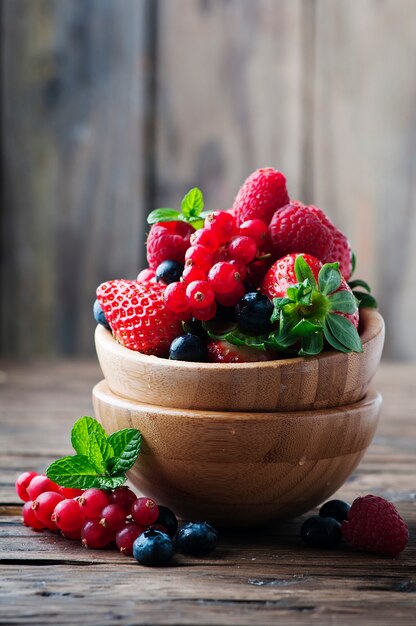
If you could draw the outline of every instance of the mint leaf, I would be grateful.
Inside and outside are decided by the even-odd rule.
[[[92,432],[90,436],[88,444],[88,457],[90,461],[96,468],[98,473],[105,473],[107,466],[107,462],[114,457],[114,452],[107,435],[103,436],[97,432]]]
[[[107,435],[104,429],[99,422],[91,417],[85,416],[75,422],[71,434],[71,442],[74,449],[79,455],[89,456],[88,452],[90,435],[93,433],[98,433],[98,437],[102,440],[107,439]]]
[[[310,284],[312,288],[316,288],[316,281],[312,271],[310,267],[303,257],[304,256],[298,255],[295,261],[294,268],[297,280],[300,284],[306,279],[308,279]]]
[[[359,303],[359,308],[378,308],[378,304],[375,298],[371,295],[370,294],[357,291],[353,291],[354,296],[356,297]]]
[[[131,468],[134,464],[140,451],[142,438],[139,430],[135,429],[123,429],[112,434],[109,438],[109,442],[114,450],[115,455],[114,459],[110,459],[109,468],[111,470],[111,474],[116,473],[125,472]]]
[[[342,277],[339,268],[339,263],[338,262],[334,263],[328,263],[324,264],[320,270],[318,277],[319,288],[322,294],[327,295],[337,290],[340,286],[342,281]]]
[[[362,343],[356,328],[350,321],[341,315],[337,315],[336,313],[331,313],[327,315],[326,323],[333,337],[349,351],[359,352],[363,352]]]
[[[101,483],[95,467],[87,457],[82,455],[75,455],[62,458],[51,464],[47,470],[46,475],[52,480],[62,487],[68,487],[84,489],[92,487],[100,487]]]
[[[350,292],[346,290],[342,290],[336,292],[329,296],[329,300],[331,307],[331,311],[346,313],[354,313],[358,308],[357,300],[354,295]]]
[[[299,356],[313,356],[319,354],[323,349],[323,336],[321,332],[302,338],[301,348],[299,352]]]
[[[180,212],[174,209],[168,208],[158,208],[150,213],[147,218],[148,224],[154,224],[160,222],[178,221],[181,220],[181,216]]]
[[[369,293],[371,293],[371,289],[367,282],[363,280],[359,279],[358,279],[348,282],[348,284],[352,290],[356,288],[357,287],[362,287],[363,289]]]
[[[186,219],[199,216],[204,206],[204,203],[202,191],[196,187],[190,190],[183,198],[181,204],[182,212]]]

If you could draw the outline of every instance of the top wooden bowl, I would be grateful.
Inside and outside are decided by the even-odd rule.
[[[97,327],[95,334],[96,349],[100,365],[110,390],[114,393],[125,398],[161,407],[231,411],[294,411],[329,408],[356,403],[365,396],[380,360],[384,342],[384,320],[377,311],[365,309],[361,311],[360,334],[364,349],[363,353],[324,352],[315,357],[301,357],[254,363],[221,364],[195,363],[170,360],[142,354],[123,347],[113,338],[112,334],[101,326]]]

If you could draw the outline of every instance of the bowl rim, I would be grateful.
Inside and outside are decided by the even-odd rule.
[[[296,357],[244,363],[214,363],[181,361],[158,357],[154,355],[148,355],[127,348],[118,342],[110,331],[98,324],[95,331],[95,342],[105,346],[106,350],[111,351],[115,357],[126,359],[140,365],[167,367],[170,371],[175,368],[204,371],[225,370],[231,367],[240,370],[248,369],[259,370],[275,367],[283,367],[287,365],[293,365],[318,361],[325,359],[335,359],[350,354],[355,354],[359,356],[364,353],[344,353],[337,351],[324,351],[316,356]],[[360,325],[362,329],[360,335],[363,346],[384,332],[384,320],[378,310],[367,308],[363,308],[360,312]]]

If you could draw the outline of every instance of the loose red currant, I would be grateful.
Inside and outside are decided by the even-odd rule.
[[[109,544],[113,536],[110,530],[101,524],[99,520],[95,519],[90,519],[85,522],[81,530],[81,543],[87,548],[98,549],[103,548]]]
[[[27,489],[32,479],[38,475],[36,472],[25,472],[20,474],[16,481],[15,486],[17,495],[22,501],[26,502],[30,500],[30,498],[28,494]]]
[[[241,276],[232,264],[228,262],[217,262],[211,269],[208,274],[208,279],[216,294],[224,294],[233,292],[237,284],[241,282]]]
[[[181,282],[173,282],[166,287],[164,294],[164,301],[166,308],[175,313],[181,313],[185,311],[189,308],[189,304],[186,295],[186,285]]]
[[[38,520],[48,527],[53,521],[51,517],[57,504],[64,499],[62,495],[56,492],[52,491],[47,491],[40,494],[33,502],[32,507]]]
[[[197,280],[189,283],[186,289],[186,295],[188,300],[189,306],[193,309],[206,309],[211,305],[215,298],[215,294],[213,289],[207,281]]]
[[[141,525],[147,526],[155,522],[159,514],[159,510],[157,505],[155,501],[150,498],[146,497],[140,497],[132,504],[131,513],[134,521]]]
[[[201,228],[191,235],[190,242],[192,246],[198,245],[202,245],[207,247],[215,251],[219,247],[219,242],[214,232],[205,228]]]
[[[156,275],[155,271],[149,268],[147,268],[140,271],[137,277],[137,282],[142,282],[140,283],[149,282],[156,278],[155,277]]]
[[[33,501],[41,494],[45,492],[51,492],[53,491],[58,492],[59,486],[44,475],[38,475],[31,480],[27,489],[28,494],[30,499]]]
[[[217,310],[217,306],[215,301],[213,301],[210,306],[204,309],[191,309],[191,313],[194,318],[200,321],[207,321],[215,317]]]
[[[119,505],[124,508],[126,514],[130,514],[132,504],[137,498],[136,494],[127,486],[120,486],[115,489],[109,496],[109,503]]]
[[[229,254],[232,259],[238,260],[246,264],[250,263],[255,258],[257,251],[257,246],[255,242],[252,238],[244,236],[237,236],[232,239],[229,245],[228,250]]]
[[[105,526],[111,531],[116,532],[125,525],[126,519],[126,511],[121,505],[117,504],[109,504],[102,510],[100,523]]]
[[[61,531],[70,532],[81,528],[85,520],[85,516],[84,513],[76,500],[72,499],[65,499],[58,503],[55,508],[51,517],[51,519]]]
[[[33,509],[33,502],[29,500],[30,501],[26,501],[22,508],[23,523],[27,526],[32,528],[35,530],[41,530],[45,528],[44,524],[37,518]]]
[[[83,494],[84,490],[75,488],[71,488],[59,487],[58,492],[59,493],[64,496],[64,498],[70,499],[75,498]]]
[[[268,230],[266,223],[259,219],[252,219],[246,221],[242,223],[239,229],[240,234],[246,236],[251,237],[259,248],[264,242],[266,238]]]
[[[239,301],[245,292],[244,284],[241,282],[238,283],[233,291],[225,294],[216,294],[216,299],[218,303],[224,306],[230,307],[231,306],[235,306]]]
[[[108,505],[108,495],[104,491],[97,488],[92,488],[85,491],[79,499],[78,502],[86,518],[95,518],[100,517],[102,511],[104,507]]]
[[[197,245],[189,247],[185,254],[185,265],[190,266],[188,265],[195,266],[204,271],[208,271],[212,265],[213,261],[213,251],[209,248],[205,246],[197,244]]]
[[[236,270],[239,274],[241,278],[241,280],[245,280],[247,273],[247,266],[242,262],[238,260],[234,260],[229,261],[230,264],[234,266]]]
[[[145,531],[147,527],[139,525],[135,523],[129,523],[116,532],[115,541],[117,546],[121,552],[127,555],[132,555],[133,544],[137,537]]]
[[[204,224],[206,229],[213,232],[218,240],[220,244],[230,240],[236,232],[236,225],[234,217],[230,213],[223,211],[215,211],[207,216]]]
[[[182,274],[182,278],[186,284],[190,283],[197,280],[207,280],[207,273],[199,268],[192,265],[185,266]]]
[[[81,539],[81,528],[78,528],[72,531],[62,531],[61,533],[64,537],[69,539],[71,540],[80,541]]]

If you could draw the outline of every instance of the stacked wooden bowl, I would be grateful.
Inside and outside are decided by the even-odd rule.
[[[287,359],[257,363],[214,364],[171,361],[141,354],[125,348],[115,341],[110,332],[99,326],[95,335],[98,358],[105,378],[93,390],[94,413],[108,433],[127,427],[140,429],[143,436],[142,452],[129,475],[130,480],[145,494],[168,506],[184,519],[203,519],[219,525],[244,526],[269,522],[303,513],[326,499],[340,487],[358,464],[372,439],[378,422],[381,406],[381,395],[369,388],[381,356],[384,340],[384,322],[378,312],[368,309],[362,311],[360,333],[364,349],[362,353],[325,352],[315,357]]]

